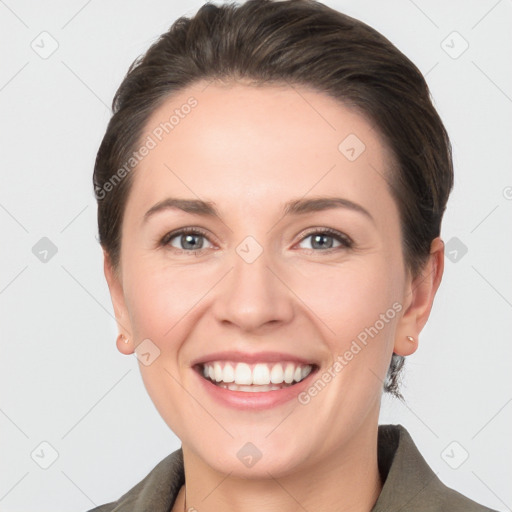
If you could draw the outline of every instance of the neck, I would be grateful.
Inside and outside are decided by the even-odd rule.
[[[273,478],[269,473],[269,478],[255,479],[246,479],[220,473],[209,466],[185,445],[182,445],[184,459],[186,488],[182,487],[172,511],[231,512],[295,512],[300,509],[309,511],[320,510],[324,512],[370,512],[382,489],[377,460],[377,438],[378,428],[376,424],[369,428],[361,429],[346,445],[329,454],[328,459],[319,460],[300,470],[279,478]]]

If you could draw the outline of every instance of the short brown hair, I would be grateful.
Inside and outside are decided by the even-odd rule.
[[[115,268],[119,266],[123,214],[132,181],[132,172],[113,186],[111,179],[136,148],[149,116],[167,97],[201,80],[235,81],[250,80],[259,85],[288,84],[311,87],[356,109],[376,126],[391,150],[396,164],[387,183],[400,211],[404,259],[413,276],[419,275],[429,255],[431,241],[440,234],[441,221],[453,183],[451,146],[445,128],[432,103],[426,81],[416,66],[387,39],[368,25],[313,0],[249,0],[241,5],[233,3],[217,6],[206,2],[192,18],[181,17],[140,57],[134,61],[113,99],[113,114],[96,157],[93,181],[98,203],[98,225],[100,242]],[[399,396],[397,377],[405,359],[394,354],[384,389]]]

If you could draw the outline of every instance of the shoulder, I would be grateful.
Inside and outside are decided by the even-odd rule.
[[[183,456],[181,448],[166,457],[155,466],[147,476],[117,500],[113,502],[102,505],[90,510],[89,512],[125,512],[135,510],[139,512],[149,511],[154,512],[167,511],[171,508],[180,489],[184,482]]]
[[[496,512],[477,503],[443,484],[427,463],[420,453],[406,429],[400,425],[380,425],[378,446],[379,460],[379,467],[384,483],[381,493],[374,507],[372,512],[382,512],[396,509],[405,510],[414,510],[418,512]]]

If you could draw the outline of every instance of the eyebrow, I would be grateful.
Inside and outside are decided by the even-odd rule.
[[[292,215],[301,215],[309,213],[322,211],[335,208],[342,208],[354,211],[362,214],[374,223],[375,221],[371,214],[359,204],[344,198],[334,197],[318,197],[316,198],[292,200],[284,204],[283,211],[283,216]],[[157,203],[148,210],[144,216],[143,222],[146,222],[150,217],[159,212],[172,209],[181,211],[206,217],[215,217],[221,220],[221,216],[215,207],[214,203],[197,199],[182,199],[169,197]]]

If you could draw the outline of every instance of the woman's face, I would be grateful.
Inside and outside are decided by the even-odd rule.
[[[269,86],[258,88],[243,84],[227,86],[196,84],[163,103],[153,114],[141,139],[148,149],[136,169],[123,220],[120,275],[118,279],[105,267],[118,319],[130,342],[117,345],[124,354],[136,349],[145,386],[162,417],[181,440],[185,452],[218,471],[250,477],[285,474],[332,459],[334,453],[360,451],[363,441],[376,430],[382,386],[393,350],[406,355],[414,350],[401,341],[415,324],[410,314],[414,302],[413,284],[404,265],[398,208],[389,191],[391,158],[377,131],[362,117],[326,95],[305,88]],[[283,382],[256,392],[231,390],[212,383],[201,374],[205,362],[211,363],[213,376],[228,381],[235,377],[240,382]]]

